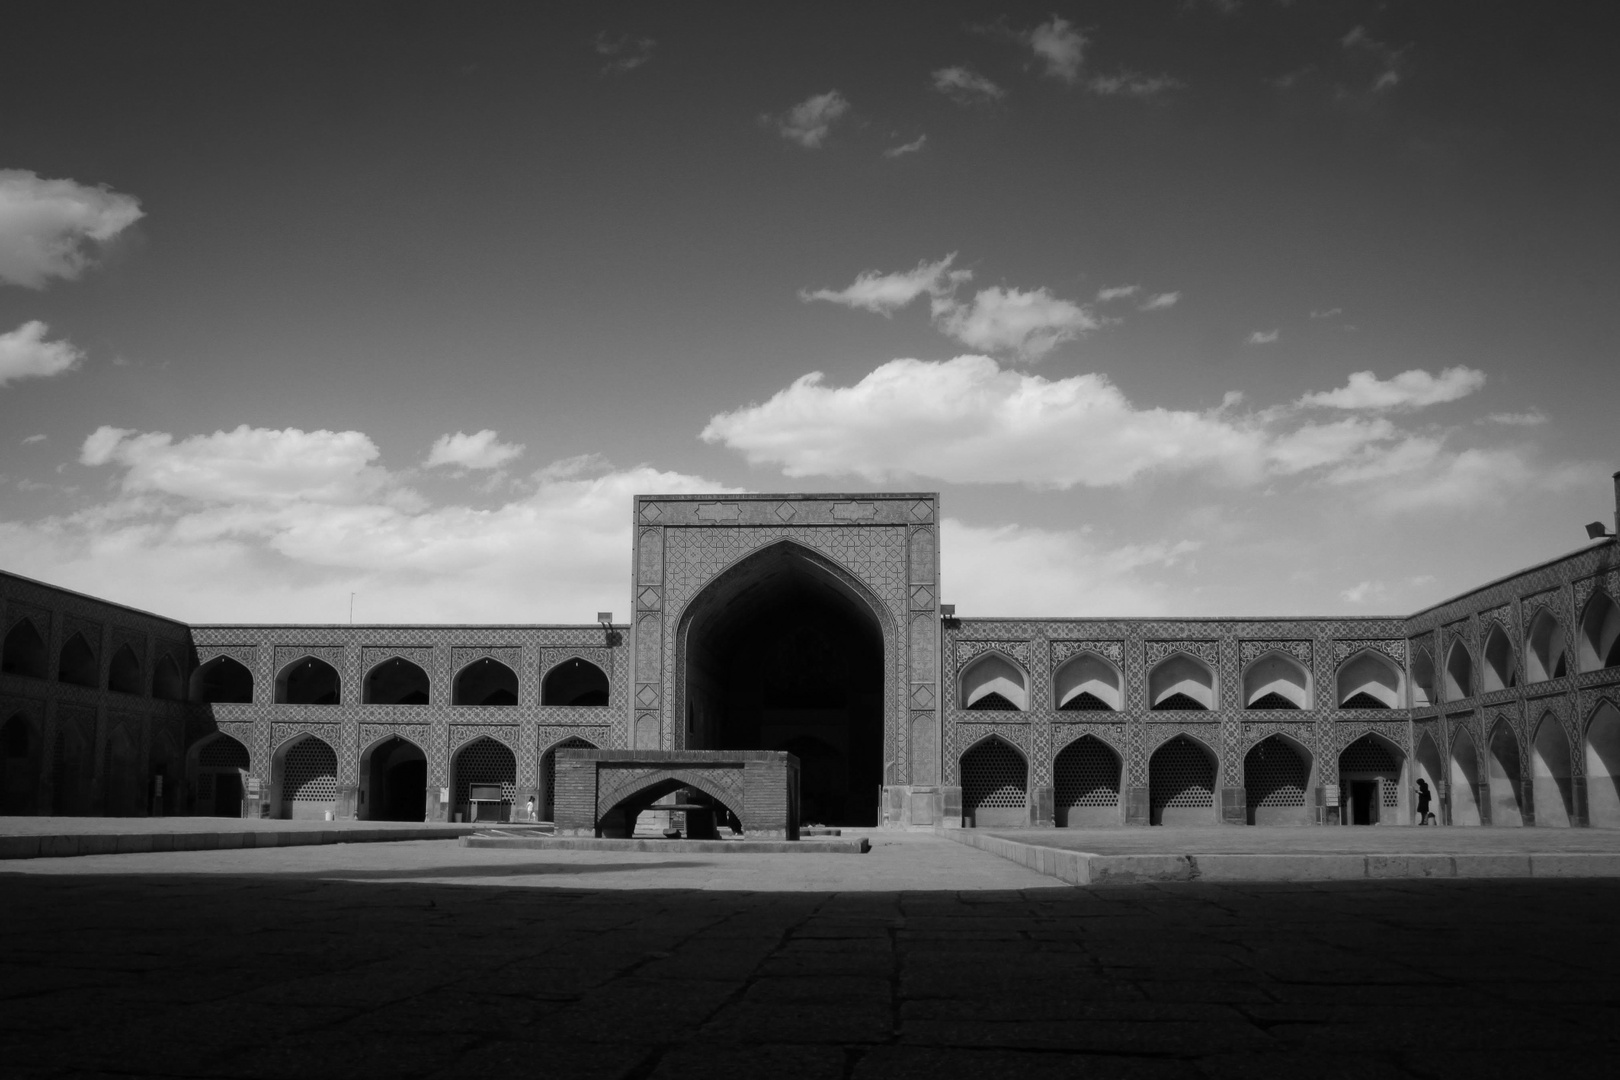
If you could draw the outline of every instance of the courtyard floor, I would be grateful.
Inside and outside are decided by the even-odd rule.
[[[1412,854],[1448,853],[1465,854],[1573,853],[1620,854],[1620,829],[1562,828],[1367,826],[1276,827],[1254,826],[985,829],[979,831],[1029,844],[1102,854],[1322,854],[1355,853]]]
[[[1069,887],[987,853],[926,834],[876,834],[869,855],[689,857],[468,849],[448,840],[23,860],[0,865],[0,1068],[7,1076],[388,1077],[818,1078],[1275,1077],[1607,1075],[1620,1048],[1620,881],[1416,881]]]

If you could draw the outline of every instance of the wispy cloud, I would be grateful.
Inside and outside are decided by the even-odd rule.
[[[800,290],[800,299],[806,301],[824,301],[887,315],[908,305],[921,296],[946,297],[960,284],[972,278],[971,271],[951,269],[957,253],[953,252],[935,262],[921,261],[913,270],[890,273],[867,271],[859,274],[853,283],[842,289]]]
[[[483,470],[498,469],[514,461],[524,453],[525,447],[521,444],[500,442],[496,430],[485,429],[473,434],[459,432],[440,436],[432,445],[423,465],[428,468],[448,466],[471,470]]]
[[[818,149],[824,144],[834,124],[848,113],[851,104],[836,89],[825,93],[813,95],[778,115],[761,117],[762,122],[774,127],[783,137],[807,149]]]
[[[1539,426],[1548,422],[1549,417],[1539,409],[1531,409],[1524,412],[1497,412],[1489,414],[1483,418],[1483,422],[1493,424],[1516,427],[1524,427]]]
[[[27,436],[21,440],[22,445],[27,445],[42,442],[47,440],[48,436],[42,432]]]
[[[1306,394],[1298,402],[1300,406],[1361,410],[1419,409],[1430,405],[1454,401],[1478,391],[1487,382],[1484,372],[1459,365],[1443,369],[1437,376],[1419,368],[1404,372],[1382,381],[1371,371],[1356,372],[1350,375],[1346,386],[1330,391]]]
[[[916,139],[885,149],[883,155],[888,158],[896,158],[921,151],[927,143],[927,134],[920,134]]]
[[[649,62],[657,42],[649,37],[639,37],[626,34],[614,37],[604,31],[598,34],[595,41],[595,48],[598,55],[609,58],[602,68],[602,74],[624,74]]]
[[[1327,309],[1313,309],[1309,314],[1309,318],[1314,319],[1324,319],[1335,318],[1343,313],[1343,309],[1339,307],[1335,307]]]
[[[1080,76],[1087,39],[1074,25],[1064,18],[1055,15],[1022,36],[1044,68],[1046,75],[1071,84],[1077,82]]]
[[[934,89],[962,105],[982,104],[1000,99],[1005,96],[1005,91],[990,79],[964,66],[952,66],[935,70],[932,74]]]
[[[1280,339],[1280,330],[1276,329],[1263,331],[1257,330],[1250,333],[1246,340],[1247,345],[1265,345],[1274,343]]]
[[[1103,303],[1134,296],[1141,291],[1141,286],[1137,284],[1106,287],[1099,290],[1096,296],[1097,301]]]
[[[1148,312],[1167,309],[1175,305],[1179,300],[1182,294],[1178,291],[1155,294],[1140,305],[1139,311]]]
[[[47,180],[28,170],[0,170],[0,282],[41,289],[50,278],[74,279],[93,263],[93,247],[108,244],[144,215],[135,197],[65,179]]]
[[[40,321],[32,320],[9,332],[0,334],[0,389],[11,382],[26,378],[43,378],[61,374],[74,369],[82,362],[83,353],[66,340],[47,341],[48,325]]]
[[[1368,89],[1374,94],[1394,88],[1401,80],[1399,68],[1405,50],[1396,48],[1372,38],[1362,25],[1357,25],[1340,40],[1344,50],[1366,56],[1374,62],[1374,74]]]
[[[1105,96],[1125,96],[1143,98],[1155,96],[1170,90],[1183,88],[1184,83],[1167,75],[1147,76],[1128,71],[1122,71],[1117,73],[1095,76],[1086,84],[1092,92]]]

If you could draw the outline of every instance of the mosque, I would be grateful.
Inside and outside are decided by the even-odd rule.
[[[1002,618],[959,615],[940,596],[937,494],[642,495],[633,499],[630,616],[577,625],[191,625],[0,572],[0,814],[553,821],[558,750],[789,750],[799,759],[801,820],[830,825],[909,827],[1170,825],[1414,825],[1421,781],[1439,825],[1620,827],[1620,552],[1605,525],[1588,526],[1589,545],[1407,616],[1312,618]]]

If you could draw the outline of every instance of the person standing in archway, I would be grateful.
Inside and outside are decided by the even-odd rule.
[[[1426,780],[1419,778],[1417,782],[1418,789],[1417,796],[1418,825],[1438,824],[1434,820],[1434,816],[1430,811],[1431,792]]]

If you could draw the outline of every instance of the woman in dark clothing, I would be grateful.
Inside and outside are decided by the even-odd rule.
[[[1419,778],[1417,782],[1418,788],[1417,811],[1419,825],[1428,825],[1433,816],[1429,811],[1431,796],[1429,786],[1424,779]]]

